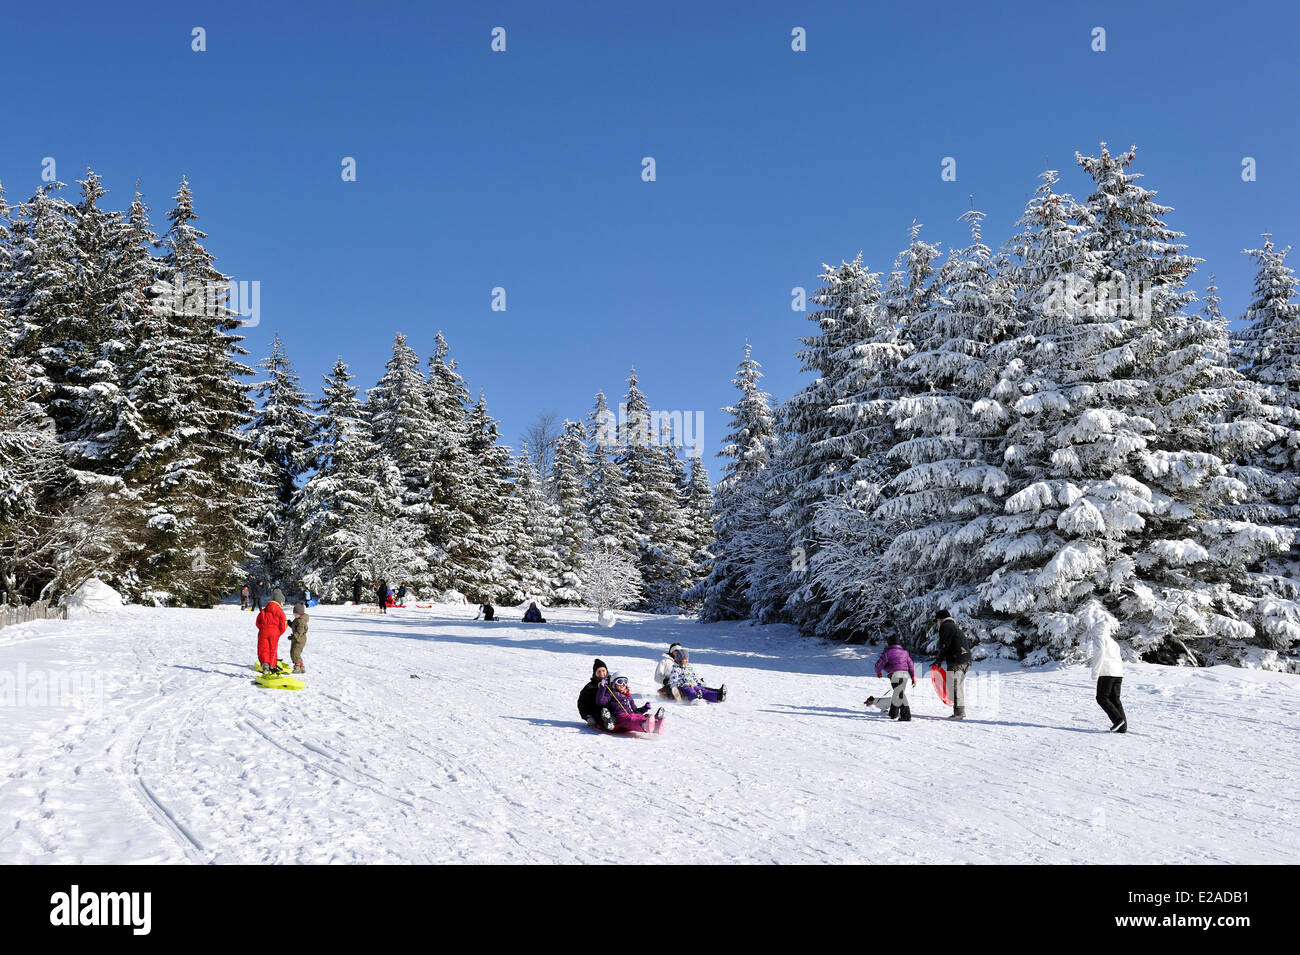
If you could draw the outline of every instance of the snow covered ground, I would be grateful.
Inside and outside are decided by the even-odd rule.
[[[590,611],[547,610],[547,625],[471,622],[465,606],[369,615],[352,608],[315,608],[307,650],[308,688],[298,693],[258,689],[251,683],[255,644],[252,616],[233,609],[198,611],[130,608],[81,620],[45,621],[0,630],[0,863],[271,862],[664,862],[1294,863],[1300,839],[1294,773],[1300,762],[1300,678],[1274,673],[1131,666],[1123,690],[1134,730],[1127,736],[1108,735],[1085,668],[1024,669],[1009,663],[985,664],[973,675],[971,719],[950,723],[928,684],[917,686],[912,724],[895,724],[861,702],[885,682],[869,676],[874,651],[802,641],[788,629],[627,615],[611,631],[598,627]],[[635,690],[647,692],[659,653],[674,639],[684,643],[707,680],[727,683],[732,697],[723,705],[672,706],[662,738],[607,735],[580,726],[574,702],[596,655],[630,676]]]

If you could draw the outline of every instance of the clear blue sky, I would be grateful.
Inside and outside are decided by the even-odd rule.
[[[510,444],[540,408],[584,417],[598,388],[617,400],[633,362],[655,409],[704,411],[707,454],[719,447],[734,368],[748,337],[778,398],[802,386],[793,347],[810,323],[789,307],[792,286],[815,287],[820,265],[863,253],[871,269],[887,271],[914,217],[944,249],[968,238],[958,219],[973,192],[991,245],[1006,239],[1046,161],[1063,172],[1063,189],[1087,195],[1072,152],[1139,145],[1138,165],[1204,263],[1192,286],[1217,273],[1228,315],[1245,310],[1252,271],[1241,251],[1270,229],[1279,245],[1300,244],[1299,9],[1292,3],[688,3],[227,2],[76,3],[5,5],[0,20],[5,52],[0,178],[14,202],[32,194],[47,155],[70,185],[91,165],[105,178],[110,202],[123,208],[138,177],[160,228],[181,175],[189,176],[217,264],[237,279],[261,282],[261,324],[247,333],[254,360],[278,330],[310,391],[341,353],[367,388],[377,379],[399,329],[425,357],[442,328],[472,387],[483,388]],[[656,158],[657,182],[641,181],[642,156]],[[342,157],[357,159],[357,182],[341,181]],[[792,28],[806,28],[808,52],[791,51]],[[1242,182],[1242,157],[1256,158],[1258,181]],[[506,28],[507,52],[492,53],[490,31]],[[490,310],[493,287],[507,289],[507,312]],[[940,162],[956,158],[957,182],[941,182]],[[207,52],[191,51],[193,27],[206,28]],[[1091,51],[1093,27],[1105,27],[1107,52]]]

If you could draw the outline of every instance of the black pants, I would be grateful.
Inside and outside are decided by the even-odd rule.
[[[1111,719],[1113,724],[1127,719],[1120,698],[1122,677],[1113,677],[1103,676],[1098,678],[1097,684],[1096,699],[1098,703]]]

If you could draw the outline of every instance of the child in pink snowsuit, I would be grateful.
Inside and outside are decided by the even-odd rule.
[[[637,706],[631,693],[628,680],[623,674],[616,674],[607,681],[603,681],[598,687],[596,693],[596,704],[612,714],[614,726],[620,729],[646,733],[661,733],[664,711],[661,706],[654,715],[649,715],[650,703]],[[606,725],[606,729],[614,728]]]

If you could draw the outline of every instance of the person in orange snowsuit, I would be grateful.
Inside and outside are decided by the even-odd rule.
[[[278,663],[278,641],[285,631],[287,626],[286,616],[282,607],[283,595],[280,590],[276,589],[266,607],[258,612],[256,619],[258,635],[258,660],[263,666],[264,672],[271,672],[276,670]]]

